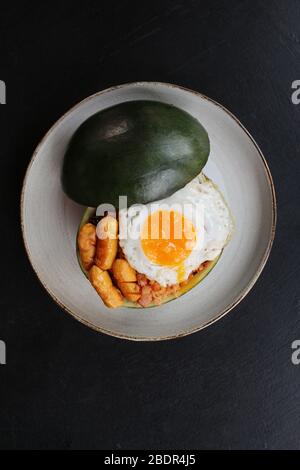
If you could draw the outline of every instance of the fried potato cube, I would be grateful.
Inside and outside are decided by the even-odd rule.
[[[125,297],[127,299],[131,301],[136,302],[138,301],[141,295],[140,292],[140,287],[137,283],[133,282],[119,282],[118,285],[122,293]]]
[[[114,261],[116,257],[118,248],[118,222],[113,216],[107,215],[98,223],[97,230],[97,238],[96,251],[95,264],[101,269],[106,270],[111,268]]]
[[[139,298],[140,300],[141,295],[139,294],[133,294],[127,293],[125,297],[126,297],[126,299],[132,302],[138,302]]]
[[[112,267],[112,271],[115,279],[119,282],[136,282],[137,278],[136,276],[136,272],[129,264],[125,259],[116,259],[113,264]]]
[[[124,283],[124,282],[118,284],[120,288],[120,289],[124,294],[125,296],[125,293],[132,293],[139,294],[140,292],[140,286],[136,283],[132,282]]]
[[[88,223],[83,225],[79,231],[77,239],[79,250],[80,258],[84,269],[89,270],[93,264],[96,251],[96,228],[92,223]]]
[[[89,272],[89,278],[91,283],[108,308],[117,308],[122,306],[124,302],[121,292],[113,285],[112,281],[108,272],[101,270],[98,266],[93,265]]]

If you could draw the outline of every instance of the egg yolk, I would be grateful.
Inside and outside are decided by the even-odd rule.
[[[190,254],[196,243],[196,231],[193,223],[177,211],[159,210],[149,215],[142,228],[141,235],[141,242],[143,251],[149,260],[155,264],[173,268],[177,268],[178,283],[184,279],[185,272],[183,263]]]

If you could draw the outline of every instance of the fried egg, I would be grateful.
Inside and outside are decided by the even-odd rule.
[[[151,280],[157,281],[160,285],[165,286],[176,284],[188,279],[189,275],[199,267],[203,262],[213,260],[219,255],[230,238],[233,231],[233,220],[229,209],[222,195],[214,183],[201,174],[169,198],[143,205],[134,205],[127,209],[121,209],[119,213],[119,243],[127,260],[136,271],[147,276]]]

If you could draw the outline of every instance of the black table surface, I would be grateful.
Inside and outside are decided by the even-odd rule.
[[[187,0],[94,2],[10,3],[1,6],[0,25],[0,79],[6,82],[7,104],[0,106],[1,204],[1,254],[0,339],[6,342],[7,364],[0,366],[0,449],[11,449],[294,449],[300,449],[300,366],[291,364],[292,342],[300,338],[299,251],[300,220],[299,213],[300,106],[291,103],[292,82],[300,78],[300,2],[296,0],[212,0],[204,2]],[[234,113],[254,136],[265,154],[274,179],[278,202],[278,223],[274,246],[268,263],[255,287],[236,309],[212,326],[191,336],[166,342],[136,343],[117,339],[97,333],[80,324],[56,305],[43,289],[31,268],[22,243],[19,212],[20,192],[25,171],[36,144],[52,124],[68,109],[86,96],[112,85],[139,80],[172,82],[199,91],[220,102]]]

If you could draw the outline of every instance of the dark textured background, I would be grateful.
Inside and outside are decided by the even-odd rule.
[[[300,107],[291,103],[291,82],[300,78],[300,2],[296,0],[192,1],[119,1],[53,2],[36,4],[11,2],[5,7],[1,4],[0,27],[0,78],[7,83],[7,105],[0,106],[1,210],[1,253],[0,338],[7,343],[7,366],[0,366],[0,448],[69,448],[131,449],[148,448],[257,449],[300,448],[300,368],[291,364],[291,342],[300,337],[299,254],[300,217],[299,210]],[[156,80],[176,83],[200,91],[225,105],[237,116],[255,137],[266,156],[274,178],[279,208],[279,216],[276,239],[270,259],[258,283],[244,301],[230,314],[208,329],[180,340],[157,343],[132,343],[101,335],[81,325],[57,307],[43,289],[32,271],[22,245],[19,216],[19,201],[22,178],[36,144],[52,124],[69,108],[88,95],[111,85],[134,80]]]

